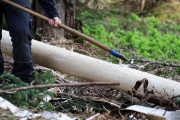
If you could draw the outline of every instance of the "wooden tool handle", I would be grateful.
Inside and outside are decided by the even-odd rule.
[[[80,32],[69,27],[62,24],[58,24],[59,27],[64,29],[83,38],[93,44],[109,52],[112,50],[103,44],[99,42],[93,38],[90,37]],[[29,9],[15,3],[9,0],[1,0],[4,2],[13,6],[29,13],[42,19],[46,21],[49,21],[49,18],[40,14]]]

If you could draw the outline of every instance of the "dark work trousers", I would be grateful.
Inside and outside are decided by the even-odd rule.
[[[13,49],[13,55],[14,63],[12,71],[12,75],[13,74],[18,77],[23,81],[29,83],[32,81],[33,62],[32,58],[31,47],[31,41],[32,37],[31,26],[31,15],[19,9],[7,4],[0,1],[0,41],[2,38],[2,23],[3,15],[5,19],[8,26],[9,32],[12,39],[11,38]],[[11,1],[19,4],[27,8],[30,8],[30,0],[13,0]],[[0,74],[3,74],[4,68],[4,64],[3,57],[1,51],[0,52]]]

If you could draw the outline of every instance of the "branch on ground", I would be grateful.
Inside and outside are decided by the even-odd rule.
[[[115,85],[121,85],[117,82],[89,82],[85,83],[71,83],[57,84],[40,85],[30,86],[22,87],[18,88],[14,88],[7,90],[0,90],[0,94],[5,93],[10,94],[17,93],[15,92],[31,89],[39,89],[53,87],[72,87],[87,86],[98,86],[102,85],[100,86]]]

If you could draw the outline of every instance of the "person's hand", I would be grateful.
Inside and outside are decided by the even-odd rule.
[[[49,25],[53,26],[54,27],[59,28],[58,24],[61,24],[61,20],[57,17],[52,18],[54,19],[49,19],[48,23],[49,21]]]

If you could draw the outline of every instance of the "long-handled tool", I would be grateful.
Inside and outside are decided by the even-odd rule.
[[[108,52],[112,55],[121,59],[130,63],[131,63],[129,60],[124,57],[118,52],[108,47],[94,39],[80,32],[73,29],[62,24],[58,24],[59,27],[64,29],[83,38],[93,44],[103,49]],[[49,18],[42,15],[38,13],[24,7],[13,2],[9,0],[0,0],[2,1],[13,6],[29,13],[42,19],[46,21],[49,21]]]

